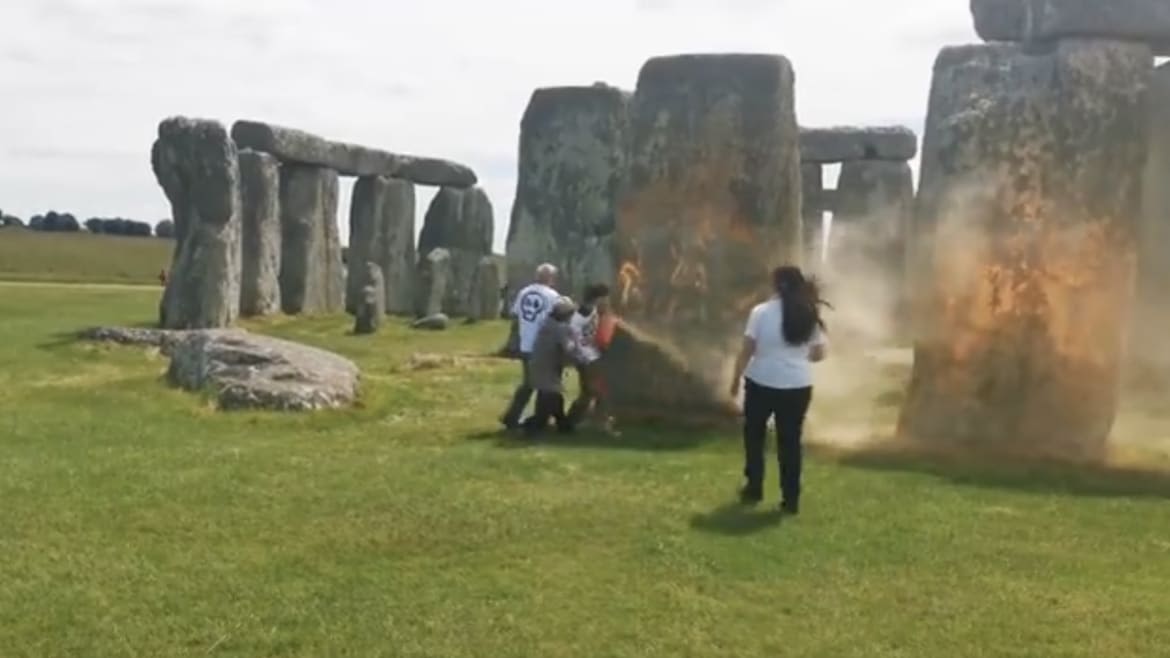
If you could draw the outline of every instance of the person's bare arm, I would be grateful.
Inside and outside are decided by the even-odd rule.
[[[744,336],[741,348],[735,361],[733,376],[730,393],[733,397],[738,396],[744,372],[756,349],[756,342],[752,337]]]

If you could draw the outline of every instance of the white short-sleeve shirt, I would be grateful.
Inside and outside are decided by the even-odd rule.
[[[519,346],[521,354],[528,354],[532,352],[535,341],[540,328],[559,298],[559,294],[552,288],[540,283],[534,283],[522,289],[516,298],[512,310],[519,324]]]
[[[570,326],[583,354],[590,363],[600,358],[600,352],[597,346],[596,338],[599,322],[599,315],[595,308],[587,315],[582,315],[579,311],[574,313],[570,321]]]
[[[744,336],[755,340],[756,350],[745,371],[745,377],[762,386],[777,389],[797,389],[811,387],[813,382],[810,354],[812,347],[826,344],[826,337],[819,327],[815,329],[810,341],[802,345],[794,346],[787,343],[784,339],[782,330],[783,314],[782,304],[777,297],[754,307],[748,320]]]

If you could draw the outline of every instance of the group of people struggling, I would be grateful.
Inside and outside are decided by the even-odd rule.
[[[821,312],[825,305],[816,282],[794,266],[781,266],[772,272],[773,297],[753,308],[748,317],[729,392],[733,398],[743,397],[744,484],[738,493],[743,504],[756,505],[764,499],[766,425],[774,420],[777,437],[782,512],[795,515],[799,512],[803,455],[802,434],[813,393],[812,365],[827,357],[826,327]],[[599,284],[587,287],[581,307],[555,290],[557,269],[547,263],[536,270],[536,281],[519,292],[512,308],[519,326],[519,347],[524,377],[501,421],[507,428],[539,433],[554,423],[561,432],[571,432],[594,406],[611,432],[613,421],[608,408],[602,355],[613,332],[613,319],[608,310],[608,287]],[[577,366],[581,393],[566,413],[562,372],[567,366]],[[537,400],[534,414],[522,422],[521,417],[535,390]]]
[[[548,430],[551,422],[561,433],[572,433],[591,411],[601,420],[605,431],[613,432],[613,418],[609,415],[601,359],[612,332],[612,318],[608,313],[609,288],[603,284],[592,284],[585,289],[581,306],[556,291],[557,268],[549,263],[537,267],[535,282],[521,289],[511,309],[518,326],[519,351],[524,376],[500,422],[509,430],[522,429],[531,434],[538,434]],[[565,406],[563,372],[570,365],[578,371],[579,394],[566,412]],[[534,393],[536,397],[535,412],[525,420],[520,419]]]

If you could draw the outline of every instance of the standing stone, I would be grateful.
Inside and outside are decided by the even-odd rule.
[[[282,308],[288,314],[315,314],[337,312],[344,308],[342,262],[336,224],[336,214],[338,195],[338,175],[333,170],[303,165],[286,165],[281,168],[281,199],[282,251],[280,281]]]
[[[671,345],[682,355],[689,370],[709,379],[709,399],[687,399],[693,409],[725,409],[726,358],[740,339],[748,310],[769,294],[769,270],[785,261],[799,263],[802,259],[800,156],[794,108],[794,72],[786,57],[766,55],[693,55],[651,59],[641,70],[631,112],[632,153],[628,187],[618,212],[616,236],[622,261],[617,301],[621,315],[652,339]],[[634,358],[615,362],[613,398],[620,407],[624,393],[632,401],[647,384],[646,363]],[[654,391],[664,410],[680,402],[679,391]]]
[[[413,308],[413,282],[415,270],[414,224],[415,192],[413,184],[407,181],[383,177],[363,177],[355,184],[350,219],[350,248],[353,255],[348,262],[347,311],[353,313],[362,299],[361,272],[364,262],[376,262],[382,268],[386,297],[385,303],[388,313],[409,314]]]
[[[245,316],[261,316],[280,312],[280,294],[279,279],[281,256],[281,226],[279,196],[279,163],[272,155],[243,149],[239,154],[242,207],[242,245],[241,314]]]
[[[1162,64],[1151,78],[1150,101],[1150,147],[1143,180],[1142,211],[1140,217],[1139,236],[1137,300],[1128,351],[1127,365],[1131,375],[1136,377],[1144,385],[1170,389],[1170,351],[1167,347],[1167,329],[1170,325],[1170,291],[1166,288],[1170,277],[1170,123],[1166,119],[1170,114],[1170,64]]]
[[[516,292],[531,282],[535,268],[544,262],[555,264],[560,272],[558,289],[575,295],[594,282],[614,286],[616,269],[612,250],[618,202],[627,165],[629,93],[603,84],[591,86],[536,89],[522,118],[519,151],[519,180],[507,239],[508,288]]]
[[[385,280],[387,312],[398,315],[408,315],[413,311],[417,261],[415,243],[416,192],[414,184],[406,180],[390,179],[383,201],[382,243],[381,261]]]
[[[914,197],[913,173],[908,163],[888,161],[853,161],[842,164],[837,191],[837,208],[834,216],[831,236],[828,282],[835,310],[832,316],[835,332],[854,344],[872,346],[887,344],[908,332],[908,323],[902,320],[905,314],[907,256],[906,243]]]
[[[355,333],[361,335],[376,333],[380,326],[385,312],[385,295],[383,275],[381,266],[373,262],[368,262],[359,277],[361,284],[361,299],[355,311]]]
[[[490,320],[499,318],[501,300],[500,294],[501,284],[501,268],[495,256],[487,256],[481,259],[477,269],[469,318],[475,320]]]
[[[806,251],[805,262],[812,265],[819,264],[822,259],[823,231],[824,223],[823,214],[826,210],[823,206],[824,187],[823,164],[806,162],[801,164],[802,196],[802,228]]]
[[[450,278],[447,282],[446,293],[442,311],[450,316],[467,316],[471,306],[473,283],[480,260],[491,253],[494,225],[492,204],[483,189],[477,187],[468,189],[442,188],[436,195],[428,209],[419,239],[419,254],[429,254],[433,249],[443,248],[448,254],[450,265]]]
[[[1056,455],[1067,458],[1096,458],[1102,454],[1116,412],[1120,360],[1135,271],[1134,217],[1139,213],[1141,174],[1148,140],[1147,85],[1152,54],[1146,46],[1100,41],[1066,41],[1043,53],[1010,44],[945,48],[936,63],[922,164],[923,173],[916,216],[916,305],[921,303],[913,378],[899,425],[902,437],[923,442]]]
[[[363,288],[366,284],[366,270],[369,262],[382,265],[379,255],[383,252],[382,222],[385,193],[389,178],[368,176],[357,179],[353,189],[349,224],[350,228],[348,249],[346,253],[347,276],[346,303],[346,313],[356,314],[364,302]]]
[[[231,324],[239,314],[241,265],[240,178],[237,151],[225,128],[218,122],[175,117],[161,121],[152,151],[152,168],[172,207],[176,238],[172,264],[160,308],[160,323],[163,328],[174,329],[221,328]]]
[[[447,291],[451,277],[451,257],[449,252],[442,248],[435,248],[420,260],[418,266],[415,308],[415,316],[422,318],[443,314],[443,303],[447,296]]]

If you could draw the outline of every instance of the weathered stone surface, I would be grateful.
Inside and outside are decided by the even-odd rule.
[[[280,291],[279,280],[281,253],[280,184],[279,163],[272,155],[248,150],[239,152],[242,208],[242,248],[240,309],[243,316],[260,316],[280,312]]]
[[[221,410],[250,408],[297,411],[342,407],[352,404],[358,393],[360,371],[351,361],[324,350],[233,329],[201,330],[154,330],[99,326],[80,333],[83,339],[132,345],[157,347],[172,359],[168,372],[169,382],[189,390],[214,390]]]
[[[508,278],[509,290],[518,291],[530,282],[536,267],[545,262],[555,264],[560,272],[558,288],[574,295],[593,282],[614,285],[616,269],[612,252],[618,202],[627,165],[629,92],[600,84],[592,86],[543,88],[535,91],[522,118],[519,151],[519,177],[507,240]]]
[[[917,135],[908,128],[896,126],[892,127],[847,127],[805,128],[800,131],[801,159],[807,163],[838,163],[859,160],[880,160],[909,161],[916,157],[918,149]]]
[[[490,254],[494,228],[493,207],[485,192],[479,188],[460,190],[452,188],[441,188],[428,209],[420,236],[418,249],[420,254],[427,254],[440,247],[448,252],[450,263],[450,277],[448,281],[442,311],[452,316],[468,316],[472,303],[474,279],[480,260]]]
[[[439,331],[446,330],[450,324],[449,316],[439,313],[416,320],[412,325],[412,329],[422,330]]]
[[[380,326],[385,312],[385,292],[383,275],[381,265],[369,261],[359,277],[361,285],[361,298],[355,311],[355,334],[371,334],[376,333]]]
[[[1050,453],[1065,457],[1100,457],[1116,412],[1119,364],[1135,272],[1134,218],[1139,213],[1140,179],[1148,142],[1147,91],[1151,53],[1145,45],[1067,41],[1044,53],[1009,44],[945,48],[936,61],[915,222],[917,337],[914,373],[899,429],[904,438],[946,445],[969,444],[985,449]]]
[[[970,4],[977,33],[986,41],[1006,41],[1032,43],[1041,43],[1073,38],[1107,38],[1148,43],[1160,54],[1170,53],[1170,3],[1165,0],[971,0]]]
[[[282,234],[282,250],[280,278],[281,300],[283,311],[290,314],[316,314],[337,312],[344,308],[344,278],[336,221],[338,194],[338,172],[329,169],[299,165],[285,165],[281,167],[280,202]]]
[[[415,186],[408,181],[392,179],[385,192],[382,210],[383,239],[381,243],[380,262],[384,264],[383,271],[386,288],[386,312],[398,315],[411,314],[414,302],[415,280],[417,261],[415,241],[416,193]]]
[[[240,301],[241,237],[239,170],[236,147],[221,124],[211,121],[175,117],[161,121],[152,151],[153,170],[171,205],[176,231],[176,241],[170,274],[160,307],[160,324],[165,328],[181,329],[227,327],[238,317]]]
[[[451,254],[445,249],[437,248],[432,250],[419,261],[416,279],[416,296],[414,308],[416,317],[425,317],[443,314],[443,303],[447,296],[447,291],[451,276]]]
[[[475,320],[488,320],[497,319],[500,314],[502,281],[501,276],[501,269],[495,257],[487,256],[481,259],[477,267],[469,313],[469,318]]]
[[[1146,385],[1170,389],[1170,351],[1167,347],[1167,329],[1170,325],[1170,291],[1166,288],[1170,277],[1170,121],[1170,64],[1162,64],[1151,77],[1150,98],[1150,131],[1149,154],[1143,176],[1142,208],[1138,230],[1138,274],[1137,297],[1128,350],[1127,365],[1130,375]]]
[[[617,252],[623,261],[616,297],[621,314],[659,343],[671,345],[686,356],[690,373],[705,373],[718,390],[726,385],[726,357],[740,338],[747,311],[768,294],[768,272],[783,261],[798,262],[802,260],[800,166],[791,64],[784,57],[761,55],[696,55],[651,59],[641,71],[631,113],[632,149],[629,186],[617,213]],[[647,370],[636,361],[627,365],[631,377]],[[664,395],[662,405],[673,404]]]
[[[713,420],[737,418],[739,411],[734,400],[724,393],[726,386],[717,386],[708,372],[695,370],[690,356],[627,323],[619,323],[603,362],[608,390],[615,412],[622,421],[663,421],[675,423],[704,422]],[[729,370],[723,367],[718,374],[726,381]]]
[[[94,327],[81,331],[78,335],[80,339],[101,342],[110,342],[122,345],[156,347],[165,354],[169,353],[170,348],[177,340],[182,338],[188,332],[179,330],[150,329],[127,327]]]
[[[282,411],[304,411],[345,407],[353,403],[359,391],[359,370],[353,362],[327,351],[291,342],[240,331],[192,331],[172,346],[168,381],[187,390],[214,389],[219,408],[225,410],[248,409],[266,409]]]
[[[354,255],[348,262],[350,282],[357,280],[361,262],[372,261],[381,265],[385,286],[387,312],[394,314],[408,314],[413,312],[416,263],[414,236],[415,208],[415,189],[413,184],[404,180],[381,177],[364,177],[355,184],[350,219],[350,247]],[[347,311],[356,307],[352,302],[360,297],[360,287],[350,283],[347,292]]]
[[[904,320],[908,258],[906,242],[910,227],[914,201],[913,174],[909,163],[888,161],[855,161],[842,164],[837,191],[837,209],[834,215],[829,250],[828,282],[835,310],[833,320],[835,333],[844,340],[859,345],[878,346],[903,337],[909,326]]]
[[[393,176],[426,185],[450,186],[462,188],[476,185],[476,174],[466,166],[445,160],[404,155],[330,140],[300,130],[254,121],[237,121],[232,128],[232,137],[239,146],[273,154],[284,161],[332,169],[344,175],[357,176]]]

